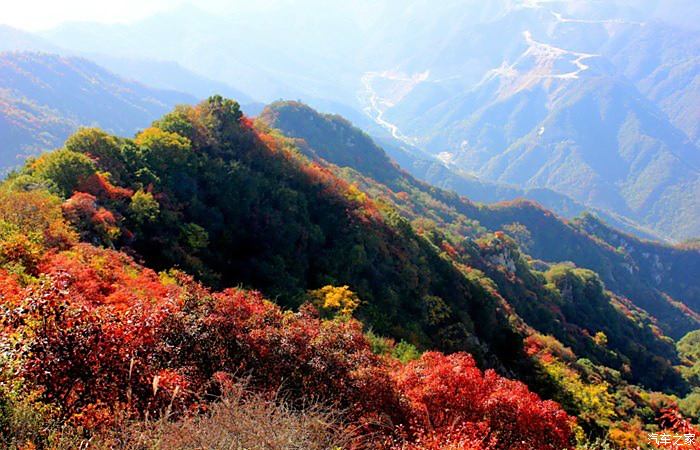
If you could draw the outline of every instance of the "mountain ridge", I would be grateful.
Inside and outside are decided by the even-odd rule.
[[[144,125],[179,103],[192,103],[196,98],[177,92],[153,89],[141,84],[123,79],[83,58],[58,56],[54,54],[25,52],[0,53],[0,91],[3,103],[2,165],[5,169],[16,165],[22,158],[61,146],[71,133],[81,126],[99,125],[118,134],[131,134]]]
[[[619,81],[616,75],[598,75],[598,70],[585,65],[572,72],[565,68],[563,73],[550,75],[551,68],[542,68],[538,63],[531,67],[545,72],[519,72],[512,67],[501,69],[471,92],[459,97],[452,97],[424,111],[424,116],[411,117],[412,123],[430,123],[432,127],[418,133],[435,133],[421,146],[441,152],[453,164],[486,179],[532,187],[550,187],[592,206],[615,211],[667,234],[677,230],[681,239],[698,234],[696,221],[698,206],[687,193],[698,191],[698,149],[626,80]],[[562,54],[549,46],[537,51],[554,57],[548,64],[552,64]],[[414,125],[398,122],[402,129],[413,129]],[[577,61],[590,55],[574,53]],[[529,54],[534,44],[523,55],[537,57],[537,53]],[[681,219],[673,216],[678,210],[683,212]],[[389,120],[398,120],[389,110]]]
[[[392,163],[381,148],[348,122],[331,115],[321,115],[299,102],[280,102],[270,105],[261,115],[261,120],[291,136],[304,139],[300,148],[310,147],[309,157],[326,156],[331,163],[341,166],[348,165],[368,177],[383,171],[379,177],[394,193],[415,191],[414,196],[432,198],[425,205],[401,207],[400,201],[397,208],[414,217],[421,211],[431,210],[428,204],[439,205],[431,215],[448,227],[453,223],[464,222],[464,218],[473,219],[488,229],[496,231],[509,224],[520,223],[527,227],[530,243],[528,248],[531,256],[551,262],[574,261],[578,266],[591,269],[600,274],[608,288],[626,296],[657,316],[661,315],[666,324],[663,328],[669,333],[677,337],[692,329],[696,320],[677,309],[655,285],[633,280],[640,276],[654,278],[650,271],[655,266],[639,255],[652,251],[684,252],[695,262],[682,264],[676,269],[666,268],[668,275],[681,267],[696,271],[700,270],[700,253],[693,250],[686,251],[670,246],[644,242],[630,236],[619,234],[609,242],[596,235],[591,235],[577,221],[569,222],[558,218],[538,205],[525,201],[520,201],[489,205],[479,205],[415,180]],[[663,288],[673,290],[673,297],[685,300],[691,308],[700,309],[700,301],[695,288],[675,290],[675,282],[671,281]],[[625,250],[619,251],[623,235],[629,248],[646,248],[632,253]],[[359,184],[377,196],[382,188],[371,184]],[[473,233],[471,226],[458,229],[460,233]],[[594,223],[589,218],[581,223]],[[351,176],[351,181],[360,182]]]

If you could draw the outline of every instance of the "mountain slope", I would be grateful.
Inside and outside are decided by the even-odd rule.
[[[308,289],[348,285],[364,300],[357,313],[378,332],[412,342],[422,347],[469,350],[485,364],[528,372],[519,329],[508,322],[501,300],[488,294],[478,283],[468,279],[396,215],[384,216],[368,197],[319,166],[298,156],[284,139],[257,132],[232,101],[214,97],[197,107],[180,107],[132,139],[116,139],[95,129],[82,130],[67,141],[65,150],[43,155],[28,165],[18,177],[49,178],[57,191],[68,198],[66,213],[89,241],[126,249],[140,255],[149,266],[159,270],[178,266],[214,286],[242,285],[259,289],[285,306],[297,306]],[[63,164],[82,167],[73,178],[53,176]],[[99,205],[111,214],[91,217],[90,209]],[[139,191],[143,207],[134,206],[128,197]],[[109,171],[109,178],[94,171]]]
[[[273,8],[268,5],[252,3],[239,3],[226,14],[213,13],[191,4],[183,5],[130,24],[109,25],[90,23],[68,23],[43,33],[42,36],[66,48],[88,54],[100,53],[135,59],[163,59],[177,62],[186,68],[206,75],[221,82],[229,82],[255,98],[268,101],[276,98],[298,95],[338,99],[329,92],[344,92],[344,99],[353,98],[351,89],[337,90],[337,83],[351,84],[354,80],[343,72],[339,67],[355,72],[347,59],[341,56],[344,48],[354,43],[361,34],[358,25],[342,15],[338,16],[338,9],[354,9],[344,5],[330,5],[324,2],[314,1],[314,5],[307,7],[315,13],[310,16],[302,13],[303,9],[287,3],[281,8]],[[325,36],[334,36],[332,44]],[[172,34],[174,28],[180,32]]]
[[[121,58],[98,54],[91,54],[87,58],[108,70],[124,78],[138,82],[154,88],[185,93],[197,99],[205,98],[216,93],[231,98],[236,98],[243,105],[255,102],[252,98],[229,84],[213,80],[185,68],[177,62],[157,60]]]
[[[67,57],[76,57],[88,59],[107,70],[123,78],[143,84],[158,89],[181,92],[192,96],[198,99],[204,98],[215,93],[239,99],[242,104],[254,103],[253,99],[227,83],[213,80],[200,74],[187,69],[177,62],[164,60],[160,58],[147,59],[139,58],[120,57],[98,52],[84,52],[58,47],[35,33],[26,32],[6,26],[0,24],[0,52],[39,52],[55,54]]]
[[[161,397],[175,406],[189,405],[189,392],[210,392],[207,379],[229,380],[220,371],[245,370],[256,384],[276,386],[284,379],[293,399],[305,400],[310,386],[325,386],[326,373],[334,383],[320,391],[324,400],[344,385],[354,396],[341,395],[338,405],[374,418],[368,424],[402,424],[401,409],[384,390],[393,386],[373,364],[397,364],[396,358],[416,359],[422,349],[469,350],[479,364],[523,381],[545,398],[553,398],[578,419],[583,436],[628,430],[631,423],[651,428],[672,393],[684,395],[691,386],[676,366],[681,362],[672,342],[659,327],[660,322],[624,298],[606,290],[597,274],[565,264],[550,264],[528,258],[514,239],[502,232],[489,232],[473,219],[504,219],[496,208],[485,208],[415,180],[403,172],[366,136],[338,117],[321,115],[295,104],[290,113],[306,112],[297,125],[309,125],[309,142],[283,136],[258,119],[255,123],[241,114],[238,103],[215,96],[196,106],[180,106],[131,139],[112,136],[97,129],[83,129],[68,139],[63,149],[40,155],[11,176],[0,189],[0,219],[3,229],[0,252],[5,301],[29,306],[11,309],[10,325],[28,339],[10,353],[31,380],[48,389],[49,401],[57,399],[66,414],[82,411],[96,398],[106,400],[96,412],[111,411],[110,402],[131,397],[151,410]],[[470,411],[475,401],[454,389],[474,364],[465,354],[444,358],[429,351],[408,366],[417,370],[393,379],[420,398],[446,388],[434,411],[443,411],[455,399]],[[530,227],[529,214],[543,214],[564,231],[549,234],[549,240],[564,243],[577,233],[581,244],[599,242],[598,255],[605,255],[603,242],[527,203],[526,211],[505,207]],[[529,249],[543,246],[542,237],[510,222],[501,227]],[[281,305],[300,310],[285,312],[240,287],[259,289]],[[391,421],[371,415],[376,402],[393,405]],[[535,400],[507,384],[509,394],[518,405]],[[161,274],[144,270],[113,248],[130,253]],[[51,317],[51,326],[23,318],[25,314]],[[495,386],[506,383],[491,370],[483,376]],[[239,288],[212,295],[204,285]],[[352,166],[374,172],[386,185],[361,174]],[[79,384],[79,402],[68,401],[75,382]],[[494,435],[492,448],[503,449],[503,434]],[[320,158],[320,154],[352,165],[340,167]],[[570,250],[585,255],[596,250],[572,245]],[[193,275],[205,285],[194,283],[173,265]],[[188,387],[181,398],[175,386]],[[484,391],[473,382],[471,392]],[[384,335],[405,341],[395,344]]]
[[[0,23],[0,52],[15,51],[23,51],[44,52],[57,53],[60,47],[54,45],[48,41],[34,34],[26,32]]]
[[[79,230],[85,239],[109,237],[104,234],[86,235],[75,215],[90,212],[90,193],[78,192],[65,202],[41,185],[24,185],[14,178],[0,185],[0,306],[2,313],[0,368],[0,442],[5,449],[27,447],[73,450],[89,439],[91,446],[138,448],[181,450],[199,448],[205,441],[208,448],[299,448],[317,450],[342,447],[363,450],[415,450],[428,437],[438,448],[456,439],[473,441],[479,450],[518,450],[524,442],[548,450],[571,448],[575,422],[554,402],[542,400],[521,383],[478,368],[473,358],[465,353],[443,354],[433,351],[422,354],[405,342],[398,344],[364,331],[362,323],[351,317],[357,297],[345,287],[330,286],[305,294],[306,304],[298,310],[285,310],[257,292],[236,288],[215,292],[175,268],[159,274],[141,265],[126,253],[79,241]],[[65,149],[42,157],[30,169],[41,172],[41,164],[51,161],[55,170],[41,181],[67,180],[77,165],[59,166],[68,155],[86,166],[97,161]],[[133,210],[153,214],[153,196],[112,186],[112,200],[130,198]],[[93,132],[93,137],[108,137],[87,144],[104,164],[109,144],[118,139]],[[472,428],[492,432],[488,445],[471,438]],[[438,402],[424,397],[420,391],[453,393]],[[103,206],[93,222],[108,225],[110,214]],[[340,293],[342,310],[332,306]],[[142,146],[157,153],[157,147]],[[131,216],[146,219],[149,214]]]
[[[695,141],[698,36],[696,31],[661,22],[649,16],[655,5],[631,5],[620,2],[512,2],[485,18],[464,18],[448,6],[434,11],[418,1],[419,8],[405,8],[405,22],[416,23],[415,33],[425,37],[425,46],[438,48],[435,52],[392,59],[392,71],[374,71],[362,97],[377,105],[382,120],[398,131],[402,137],[483,179],[515,184],[522,188],[547,187],[570,196],[587,206],[608,210],[679,240],[698,235],[698,150]],[[458,36],[490,36],[500,34],[474,50]],[[466,60],[482,51],[489,53],[467,68],[462,67]],[[444,39],[435,31],[439,28],[450,30]],[[684,8],[692,16],[698,9]]]
[[[378,186],[371,180],[358,180],[364,188],[376,195],[383,195],[412,220],[424,217],[432,218],[445,229],[462,236],[478,235],[479,225],[491,230],[502,230],[514,224],[526,226],[527,242],[521,242],[532,257],[552,262],[570,261],[598,273],[608,288],[628,298],[660,320],[664,330],[676,338],[699,326],[698,317],[695,313],[688,314],[668,297],[684,302],[697,311],[700,307],[698,284],[688,281],[697,279],[700,272],[700,253],[693,250],[684,250],[651,243],[646,244],[630,236],[624,236],[628,244],[622,245],[618,239],[606,240],[597,235],[590,235],[584,227],[564,221],[538,206],[527,202],[519,202],[489,206],[474,204],[453,194],[425,185],[398,169],[371,139],[345,121],[333,116],[321,115],[300,103],[274,103],[260,116],[263,120],[291,136],[303,139],[312,158],[325,155],[331,163],[352,168],[367,177],[377,177],[385,186]],[[682,276],[686,284],[678,284],[675,278],[676,270],[688,270],[696,275]],[[407,199],[401,199],[401,192],[408,193]],[[665,263],[653,264],[660,257]],[[640,249],[629,252],[629,247]]]
[[[129,135],[177,104],[194,102],[194,97],[176,92],[156,90],[134,82],[125,80],[84,59],[37,53],[0,53],[0,101],[2,105],[0,116],[2,154],[0,158],[0,166],[6,168],[14,166],[26,156],[57,147],[79,126],[100,126],[117,134]]]
[[[586,204],[617,212],[666,233],[676,233],[681,238],[693,236],[699,232],[700,207],[696,200],[700,182],[700,151],[672,125],[661,111],[646,99],[629,83],[617,78],[603,60],[586,54],[571,52],[540,43],[525,35],[530,46],[515,63],[493,71],[472,91],[459,97],[452,97],[411,119],[413,123],[434,124],[421,133],[428,137],[424,147],[444,153],[451,163],[487,179],[530,187],[548,187],[567,194]],[[400,122],[402,129],[416,129],[411,123]],[[392,120],[391,110],[386,116]]]
[[[529,200],[537,202],[549,210],[566,219],[571,219],[586,212],[591,212],[600,217],[607,223],[619,229],[643,239],[662,241],[665,237],[632,221],[626,217],[605,210],[589,207],[565,195],[547,188],[535,188],[523,189],[513,185],[493,182],[478,178],[459,169],[455,165],[449,164],[421,150],[391,138],[375,137],[373,138],[385,150],[390,157],[413,176],[434,186],[460,194],[476,202],[489,203],[518,200]]]
[[[628,30],[606,43],[602,50],[607,57],[650,99],[656,103],[668,116],[674,125],[685,133],[697,146],[700,142],[700,112],[697,107],[700,90],[700,60],[697,56],[700,49],[700,32],[655,22],[637,29]]]

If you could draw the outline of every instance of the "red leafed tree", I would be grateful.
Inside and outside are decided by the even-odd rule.
[[[440,444],[448,448],[461,439],[472,443],[479,438],[484,449],[521,450],[536,448],[543,450],[562,450],[570,447],[572,420],[556,403],[542,400],[521,383],[506,379],[491,371],[483,372],[477,368],[471,355],[460,353],[447,356],[436,352],[427,352],[421,359],[399,367],[394,376],[398,387],[406,397],[414,411],[413,429],[419,430],[419,435],[427,430],[432,430],[433,434],[426,440],[434,443],[424,448],[440,448]]]
[[[77,189],[78,191],[90,194],[100,199],[109,200],[125,200],[130,198],[133,194],[132,190],[113,185],[103,174],[95,173],[82,182]]]
[[[672,406],[661,410],[660,424],[662,429],[677,436],[683,436],[683,448],[691,450],[696,450],[700,449],[700,430],[695,426],[686,418],[680,413],[677,406]]]
[[[110,211],[98,205],[97,199],[94,195],[82,192],[76,192],[62,205],[63,213],[66,219],[80,232],[81,236],[84,240],[98,240],[94,243],[110,244],[118,237],[121,231],[118,225],[115,215]]]
[[[172,354],[167,354],[172,348],[164,349],[164,357],[180,366],[195,367],[203,380],[221,372],[249,374],[251,384],[267,391],[282,391],[289,400],[304,402],[314,398],[343,409],[354,422],[365,425],[370,423],[403,420],[401,405],[384,361],[373,353],[359,323],[354,321],[322,321],[312,308],[304,308],[298,313],[283,312],[278,306],[266,300],[257,292],[230,289],[197,303],[198,312],[191,309],[193,302],[187,302],[182,311],[169,317],[163,341],[168,342],[182,342],[184,346]],[[208,339],[204,342],[199,335],[205,330]]]

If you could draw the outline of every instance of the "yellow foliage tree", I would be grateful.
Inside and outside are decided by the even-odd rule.
[[[614,407],[614,399],[609,390],[609,383],[602,381],[591,383],[587,382],[582,379],[579,373],[571,369],[564,363],[553,358],[549,361],[543,361],[543,367],[549,375],[570,397],[569,401],[577,412],[579,419],[590,422],[596,422],[602,425],[607,425],[615,414]]]
[[[351,184],[348,188],[346,194],[346,198],[351,201],[361,204],[365,203],[367,200],[367,195],[358,188],[355,184]]]
[[[326,313],[330,315],[334,315],[351,316],[354,310],[359,306],[360,302],[358,297],[347,285],[341,286],[336,286],[328,285],[318,289],[309,291],[308,294],[313,305],[317,307],[322,313]]]
[[[607,335],[604,332],[600,331],[595,334],[593,339],[597,346],[605,347],[607,345],[608,341]]]

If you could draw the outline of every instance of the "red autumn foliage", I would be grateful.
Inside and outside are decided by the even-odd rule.
[[[311,309],[294,314],[284,312],[255,292],[232,290],[213,295],[187,277],[181,277],[180,284],[163,284],[154,272],[138,267],[124,254],[81,244],[68,251],[47,255],[39,267],[50,281],[23,292],[23,322],[35,324],[25,330],[30,341],[23,366],[25,376],[41,387],[47,399],[58,403],[68,417],[85,425],[96,426],[96,417],[109,417],[104,408],[128,408],[135,413],[148,411],[156,413],[171,402],[176,392],[175,407],[183,411],[205,396],[215,374],[225,372],[249,376],[253,385],[270,392],[282,389],[292,400],[319,399],[342,408],[360,424],[390,418],[400,420],[400,405],[383,361],[372,353],[358,322],[323,322]]]
[[[73,292],[72,303],[84,307],[95,307],[109,305],[118,311],[143,303],[157,303],[170,302],[176,295],[178,290],[173,286],[165,286],[155,272],[136,265],[131,258],[120,252],[97,248],[87,244],[78,244],[69,251],[56,253],[48,253],[40,264],[41,272],[51,276],[70,275],[70,287]]]
[[[176,414],[203,407],[203,403],[215,397],[237,377],[246,377],[250,386],[267,393],[281,392],[286,399],[301,406],[313,398],[343,411],[349,423],[377,434],[369,446],[411,450],[444,448],[467,449],[567,449],[572,430],[569,417],[552,402],[542,401],[522,384],[505,379],[491,371],[481,372],[469,355],[427,353],[418,361],[404,364],[373,354],[359,322],[352,320],[322,320],[310,305],[296,313],[284,311],[255,292],[233,289],[214,294],[182,273],[162,279],[154,272],[139,266],[123,253],[80,244],[67,251],[48,253],[38,266],[46,281],[23,289],[8,281],[8,293],[18,300],[9,332],[22,334],[27,344],[18,356],[24,378],[39,388],[46,400],[58,406],[66,419],[89,428],[107,426],[118,409],[133,415],[158,414],[170,407]]]
[[[83,192],[77,192],[62,204],[62,209],[65,217],[80,233],[83,239],[98,238],[101,243],[110,243],[119,235],[120,231],[116,218],[113,212],[98,205],[97,199],[94,195]]]
[[[696,450],[700,449],[700,430],[695,426],[679,412],[677,405],[671,407],[663,408],[660,412],[660,426],[663,431],[658,434],[666,432],[684,436],[683,447],[692,450]],[[687,435],[688,439],[684,439]]]
[[[202,384],[219,372],[237,373],[249,376],[251,384],[267,391],[281,391],[292,400],[306,401],[310,398],[316,398],[345,410],[355,423],[366,424],[377,421],[402,420],[399,397],[393,389],[389,375],[382,360],[373,354],[358,322],[322,321],[312,308],[304,308],[297,314],[281,311],[277,306],[263,299],[259,293],[230,289],[210,297],[203,303],[198,299],[197,308],[205,308],[194,315],[192,302],[188,302],[181,313],[170,315],[165,332],[164,341],[182,340],[186,347],[174,353],[165,350],[166,358],[180,366],[190,368],[189,373],[200,379],[194,384]],[[204,343],[198,334],[207,329],[208,340]]]
[[[571,437],[571,420],[554,402],[541,400],[538,396],[530,392],[524,384],[501,377],[491,370],[483,372],[477,368],[471,355],[460,353],[447,356],[436,352],[427,352],[418,360],[401,367],[395,375],[398,388],[406,397],[415,411],[413,427],[419,430],[434,430],[435,436],[443,437],[445,441],[429,448],[438,448],[463,439],[472,443],[477,436],[484,441],[481,448],[505,450],[522,450],[536,448],[543,450],[560,450],[568,447]]]
[[[458,258],[458,253],[456,249],[447,241],[442,241],[440,246],[443,251],[447,253],[450,257],[454,258]]]
[[[15,276],[9,273],[5,269],[0,269],[0,305],[5,305],[9,307],[15,306],[21,298],[21,288]]]
[[[133,191],[129,189],[113,185],[103,174],[95,173],[89,177],[78,186],[77,191],[78,191],[90,194],[100,199],[119,200],[124,200],[129,198],[133,195]]]
[[[82,192],[77,192],[62,205],[64,215],[71,223],[76,224],[89,221],[97,209],[96,198],[94,195]]]
[[[156,399],[152,399],[146,387],[154,377],[153,369],[141,359],[155,342],[154,327],[168,311],[166,305],[155,305],[143,303],[118,311],[111,308],[97,307],[74,301],[77,291],[72,284],[72,277],[68,272],[54,275],[50,282],[29,290],[23,306],[25,313],[36,321],[26,359],[22,367],[24,376],[40,386],[46,399],[59,405],[68,419],[89,426],[97,426],[95,417],[111,417],[104,411],[112,411],[123,405],[140,409],[148,408]],[[132,397],[132,389],[134,401],[132,405],[128,405]],[[135,368],[133,361],[140,363]]]
[[[411,441],[398,443],[391,447],[391,450],[482,450],[494,448],[500,448],[491,441],[490,443],[488,436],[489,431],[487,426],[483,423],[478,423],[465,426],[456,426],[450,431],[432,432],[429,430],[418,430]]]

